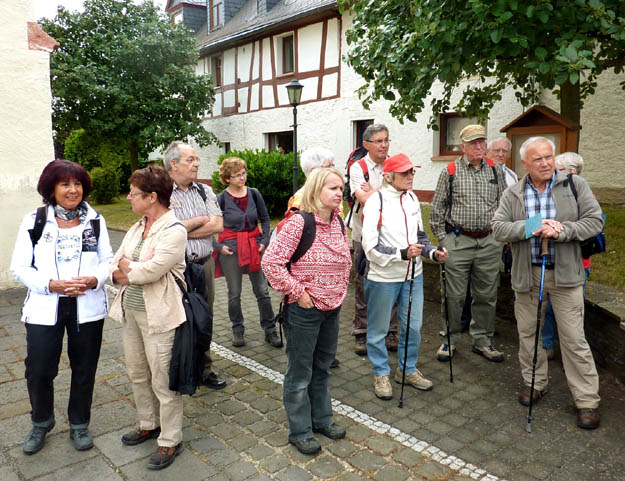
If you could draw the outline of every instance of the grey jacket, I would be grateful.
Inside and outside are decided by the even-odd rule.
[[[560,222],[564,228],[555,242],[555,282],[558,287],[574,287],[582,285],[585,279],[585,274],[582,264],[580,242],[599,233],[603,226],[602,211],[586,181],[577,175],[572,176],[578,195],[577,203],[568,183],[566,175],[558,173],[551,191],[556,208],[556,220]],[[512,243],[513,263],[511,277],[512,289],[521,292],[529,292],[531,288],[531,263],[530,240],[525,238],[525,225],[526,217],[524,201],[524,191],[528,177],[527,173],[522,180],[505,191],[492,221],[492,228],[497,241]]]

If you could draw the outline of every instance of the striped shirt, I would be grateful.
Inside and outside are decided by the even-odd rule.
[[[449,172],[445,167],[440,174],[432,203],[430,219],[430,226],[435,236],[441,241],[446,235],[445,222],[467,231],[482,232],[489,230],[492,218],[498,206],[502,193],[507,187],[500,168],[493,169],[483,159],[480,167],[476,170],[464,156],[455,161],[456,165],[452,188],[451,205],[448,209],[449,183]]]
[[[143,295],[143,290],[142,285],[136,284],[131,284],[124,290],[123,297],[123,307],[126,309],[130,309],[145,312],[145,305]],[[137,262],[140,260],[140,253],[145,239],[142,237],[135,247],[132,254],[132,261]]]
[[[171,207],[174,211],[176,216],[179,220],[184,220],[195,217],[202,216],[222,216],[222,213],[217,202],[217,198],[210,186],[196,182],[191,183],[185,191],[174,182],[174,188],[171,197]],[[212,240],[212,235],[206,238],[196,239],[188,238],[187,243],[186,254],[189,259],[193,261],[198,260],[203,260],[209,257],[213,251]],[[199,192],[199,188],[203,188],[206,195],[206,202],[204,202]]]
[[[539,192],[534,186],[529,175],[527,176],[527,180],[524,191],[524,199],[527,220],[540,212],[542,219],[556,219],[556,209],[552,194],[552,187],[555,183],[556,173],[554,172],[552,178],[548,181],[544,193]],[[542,259],[540,256],[542,238],[533,236],[531,240],[531,260],[533,264],[542,263]],[[546,258],[546,265],[554,265],[555,251],[554,241],[549,241],[549,254]]]

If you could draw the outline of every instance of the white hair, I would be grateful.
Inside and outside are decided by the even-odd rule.
[[[303,152],[300,159],[300,165],[306,177],[308,177],[310,173],[313,169],[321,167],[328,160],[334,162],[335,157],[333,152],[326,148],[322,147],[312,147]]]
[[[511,150],[512,148],[512,143],[507,137],[503,136],[499,136],[491,140],[487,143],[487,149],[490,150],[492,149],[494,143],[500,141],[504,141],[508,144],[508,149]]]
[[[178,163],[180,159],[180,148],[192,148],[189,144],[179,141],[174,141],[167,147],[164,153],[163,160],[164,167],[169,171],[171,171],[171,162],[172,160]]]
[[[556,152],[555,145],[553,141],[545,137],[537,136],[528,138],[521,146],[520,149],[520,155],[522,160],[527,160],[525,156],[527,149],[532,145],[536,143],[547,143],[551,146],[553,155]]]
[[[557,170],[563,169],[567,171],[574,169],[577,175],[580,175],[583,169],[584,162],[582,157],[578,154],[573,152],[565,152],[555,157],[555,162]]]

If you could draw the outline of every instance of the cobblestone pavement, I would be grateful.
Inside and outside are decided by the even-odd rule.
[[[265,344],[258,320],[258,310],[249,283],[244,283],[243,310],[246,320],[246,347],[232,348],[225,282],[216,280],[214,350],[215,368],[229,383],[221,392],[201,387],[193,397],[185,397],[184,451],[170,468],[156,473],[145,468],[146,459],[155,448],[154,440],[133,448],[122,446],[119,436],[136,424],[136,415],[129,381],[125,374],[120,326],[108,318],[97,376],[91,425],[96,447],[86,452],[75,451],[69,438],[66,414],[70,369],[64,352],[55,385],[56,426],[48,436],[44,449],[32,457],[23,455],[21,444],[30,427],[28,398],[24,377],[25,333],[18,315],[26,290],[13,288],[0,293],[0,480],[150,480],[155,479],[198,480],[304,480],[308,479],[443,480],[619,480],[625,480],[625,430],[621,419],[625,408],[625,388],[609,373],[600,369],[602,426],[589,432],[575,428],[575,413],[560,361],[551,361],[549,394],[535,407],[532,434],[525,432],[527,410],[516,402],[519,384],[516,329],[511,323],[499,321],[495,345],[506,353],[506,361],[497,365],[471,353],[469,336],[464,337],[454,358],[454,383],[450,385],[448,365],[435,361],[439,326],[438,306],[426,302],[419,368],[435,385],[429,393],[406,388],[403,409],[398,408],[399,384],[391,401],[381,401],[373,395],[371,366],[366,358],[353,354],[353,339],[350,335],[354,293],[350,292],[342,310],[338,355],[341,367],[333,369],[332,389],[337,422],[347,427],[347,438],[337,442],[318,436],[324,450],[316,457],[303,456],[287,442],[287,427],[281,400],[281,381],[285,366],[284,351]],[[113,233],[113,244],[118,245],[121,235]],[[396,364],[396,354],[391,354],[392,369]],[[275,308],[279,297],[273,292]]]

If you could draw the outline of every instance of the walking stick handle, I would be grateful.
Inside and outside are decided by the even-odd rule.
[[[542,258],[548,256],[549,252],[549,247],[548,249],[549,242],[549,238],[545,237],[542,237],[540,257]]]

